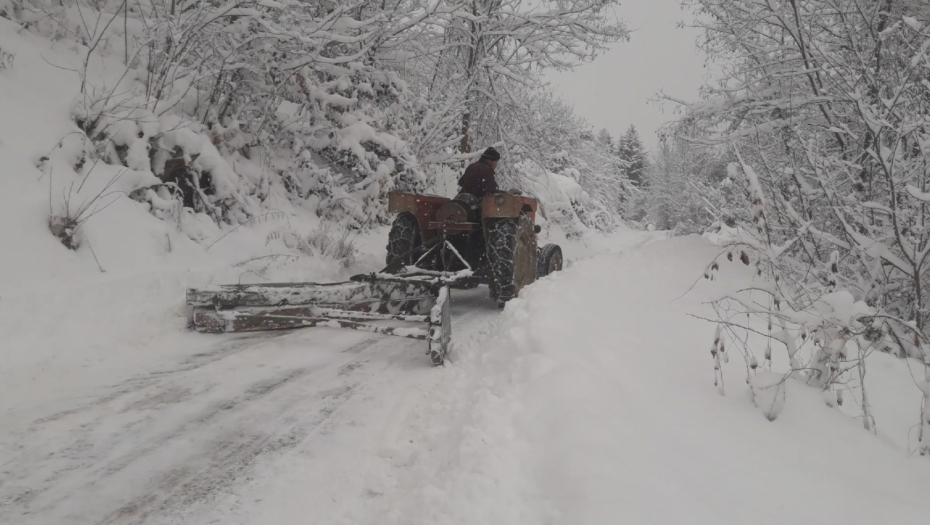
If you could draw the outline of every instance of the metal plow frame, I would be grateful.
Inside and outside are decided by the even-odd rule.
[[[434,365],[442,365],[449,350],[451,339],[451,298],[449,286],[464,275],[427,275],[414,272],[400,276],[376,274],[355,276],[351,281],[336,283],[283,283],[248,285],[227,285],[208,288],[187,290],[187,304],[191,306],[191,325],[194,330],[206,333],[222,333],[321,327],[346,328],[380,334],[428,341],[427,353]],[[418,327],[386,326],[374,323],[382,321],[402,321],[408,323],[423,323]]]

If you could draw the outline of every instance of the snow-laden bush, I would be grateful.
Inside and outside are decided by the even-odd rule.
[[[749,383],[752,394],[753,403],[761,410],[766,418],[771,421],[775,421],[783,409],[785,401],[787,388],[785,375],[771,372],[764,372],[750,377]]]
[[[448,186],[449,175],[492,141],[506,151],[500,177],[517,179],[512,187],[522,188],[515,165],[527,159],[576,180],[584,190],[580,197],[564,200],[573,208],[564,221],[580,220],[579,235],[587,228],[611,229],[624,186],[614,178],[615,161],[584,136],[584,126],[567,107],[534,86],[541,68],[570,66],[574,61],[593,58],[606,44],[626,35],[625,27],[607,12],[605,3],[582,0],[531,6],[519,0],[474,5],[481,15],[468,14],[458,2],[409,0],[389,4],[312,2],[291,3],[257,0],[175,2],[171,0],[105,0],[100,2],[21,0],[0,4],[4,16],[15,19],[26,30],[51,38],[81,58],[75,71],[81,83],[73,105],[73,121],[89,142],[85,160],[152,176],[119,188],[160,219],[195,225],[206,216],[221,227],[245,223],[265,212],[279,197],[316,212],[320,217],[356,230],[387,222],[386,194],[393,189],[425,192]],[[574,143],[553,148],[553,137],[545,138],[546,121],[564,120]],[[49,223],[59,233],[79,230],[76,219]],[[498,46],[466,48],[456,44],[493,37]],[[559,167],[548,158],[552,151],[572,151]],[[72,170],[77,177],[87,175],[80,166]],[[69,217],[66,209],[52,215]]]
[[[718,221],[734,225],[734,215],[743,203],[743,195],[738,185],[734,187],[733,181],[726,172],[727,155],[725,150],[688,143],[670,133],[662,138],[658,151],[646,170],[643,189],[627,208],[631,218],[651,225],[657,229],[671,231],[677,235],[701,233]],[[672,126],[672,131],[679,133],[683,131]]]
[[[569,237],[581,236],[586,229],[577,214],[576,207],[580,206],[585,195],[583,189],[573,178],[549,172],[531,162],[523,162],[517,168],[523,175],[521,180],[523,191],[537,199],[540,207],[540,214],[548,221],[561,227]]]
[[[814,0],[785,6],[748,0],[690,0],[705,31],[705,48],[728,74],[719,85],[706,87],[704,101],[686,106],[683,128],[692,144],[726,145],[736,158],[727,175],[745,190],[745,203],[734,216],[733,228],[722,227],[718,240],[728,246],[727,257],[745,262],[756,276],[747,290],[729,290],[716,305],[727,328],[741,334],[762,336],[767,363],[773,345],[784,348],[795,376],[824,391],[826,400],[833,400],[853,382],[864,426],[874,431],[865,379],[865,356],[881,350],[914,361],[915,381],[924,396],[919,421],[919,452],[930,457],[930,315],[926,266],[930,263],[930,230],[926,218],[930,196],[930,167],[926,161],[930,148],[930,90],[926,73],[930,66],[930,10],[920,1],[885,2],[865,10],[857,0]],[[747,360],[754,355],[754,344],[742,344]]]
[[[326,217],[360,228],[384,219],[385,193],[395,187],[423,190],[424,180],[402,136],[409,135],[409,123],[418,113],[408,102],[406,83],[393,71],[365,63],[354,44],[339,43],[354,39],[376,39],[365,23],[357,24],[322,5],[283,6],[274,2],[241,1],[217,6],[205,1],[185,6],[176,17],[169,14],[175,7],[173,1],[145,0],[137,2],[105,2],[89,6],[69,1],[54,7],[31,3],[33,10],[50,14],[35,20],[21,13],[29,28],[57,40],[72,40],[86,57],[73,117],[77,125],[94,141],[97,155],[108,163],[152,172],[181,193],[185,206],[212,216],[218,222],[239,223],[258,213],[271,185],[280,182],[295,201],[304,201]],[[100,75],[91,56],[122,60],[122,73]],[[311,20],[319,20],[317,28],[304,27]],[[414,4],[396,9],[415,9]]]
[[[316,252],[311,252],[337,261],[345,267],[350,267],[354,265],[358,253],[358,249],[353,241],[352,235],[347,228],[342,228],[340,232],[328,226],[322,226],[310,233],[306,239],[306,245]]]

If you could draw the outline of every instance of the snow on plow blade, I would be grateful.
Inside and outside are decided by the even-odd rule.
[[[187,290],[187,304],[192,306],[191,325],[196,331],[208,333],[239,332],[317,327],[344,328],[427,341],[429,358],[435,365],[443,364],[451,337],[450,293],[447,285],[435,279],[390,278],[370,276],[355,276],[352,281],[336,283],[284,283],[249,285],[229,285]],[[407,323],[397,327],[398,322]]]

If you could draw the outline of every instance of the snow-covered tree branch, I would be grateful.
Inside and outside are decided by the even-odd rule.
[[[690,0],[704,33],[703,48],[723,67],[720,83],[707,89],[705,101],[687,106],[681,138],[695,144],[726,145],[739,160],[730,169],[731,179],[744,183],[748,205],[730,234],[733,246],[743,246],[769,290],[768,302],[761,305],[727,299],[742,312],[760,316],[772,332],[772,318],[784,324],[775,338],[790,350],[807,333],[818,347],[806,378],[828,390],[845,371],[843,363],[865,364],[846,347],[877,348],[920,361],[930,377],[930,357],[926,274],[930,244],[926,193],[930,175],[926,158],[930,137],[928,117],[930,65],[930,12],[924,2],[901,0],[784,0],[744,1]],[[925,395],[921,423],[920,454],[930,455],[930,391],[925,377],[918,382]],[[713,211],[721,220],[725,205]]]

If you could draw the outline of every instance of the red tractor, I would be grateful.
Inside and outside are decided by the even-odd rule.
[[[473,288],[487,283],[492,297],[501,307],[537,278],[562,269],[562,253],[558,246],[549,244],[538,250],[536,238],[539,228],[533,225],[538,203],[532,198],[506,193],[495,193],[480,199],[462,193],[452,199],[393,191],[389,196],[389,210],[398,214],[389,233],[387,267],[380,272],[353,276],[349,281],[337,283],[276,283],[225,285],[187,290],[187,302],[191,307],[191,326],[198,331],[211,333],[287,329],[306,327],[338,327],[426,341],[431,363],[438,365],[443,363],[449,351],[452,334],[451,319],[451,289]],[[420,323],[421,328],[409,328],[409,323]]]
[[[536,235],[541,229],[534,224],[538,205],[536,199],[509,193],[495,193],[479,199],[469,194],[461,193],[452,199],[430,195],[420,195],[396,191],[389,194],[389,211],[397,214],[389,235],[386,273],[398,274],[436,272],[440,275],[458,275],[458,287],[473,287],[479,284],[488,284],[491,298],[500,306],[518,295],[523,288],[537,279],[562,268],[562,252],[559,246],[550,243],[538,249]]]

